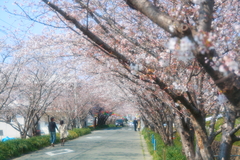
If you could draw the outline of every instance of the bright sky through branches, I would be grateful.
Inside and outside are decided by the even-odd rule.
[[[14,15],[14,11],[21,12],[21,10],[14,2],[16,1],[11,0],[9,1],[0,1],[0,37],[3,37],[11,33],[11,32],[14,33],[19,30],[22,31],[22,36],[20,37],[24,38],[26,36],[27,32],[31,31],[32,33],[37,34],[41,33],[42,29],[43,29],[44,25],[39,24],[35,23],[34,22],[23,17],[19,15]],[[10,12],[12,13],[7,13]]]

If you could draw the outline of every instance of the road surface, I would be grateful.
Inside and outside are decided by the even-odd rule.
[[[30,153],[14,159],[15,160],[152,160],[152,158],[147,150],[145,141],[142,137],[139,132],[133,131],[133,129],[128,127],[120,127],[116,128],[94,131],[90,134],[86,135],[70,141],[67,141],[63,147],[59,144],[55,145],[55,147],[47,147],[38,151]]]

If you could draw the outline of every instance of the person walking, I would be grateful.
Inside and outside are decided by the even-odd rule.
[[[137,130],[137,125],[138,123],[136,119],[136,117],[133,122],[134,126],[134,130],[137,131],[136,128]]]
[[[63,120],[61,120],[60,123],[59,130],[60,134],[61,146],[64,146],[65,141],[67,137],[67,132],[68,134],[67,129],[66,123],[65,125]]]
[[[56,138],[56,130],[54,129],[57,129],[59,131],[57,126],[55,122],[54,121],[54,117],[51,117],[51,122],[49,122],[49,127],[48,125],[50,136],[50,142],[52,147],[54,147],[54,145]]]
[[[137,130],[140,131],[141,127],[141,122],[140,118],[137,122]]]

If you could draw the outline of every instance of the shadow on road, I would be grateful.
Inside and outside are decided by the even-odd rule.
[[[124,127],[111,127],[104,129],[105,130],[119,130],[123,128]]]

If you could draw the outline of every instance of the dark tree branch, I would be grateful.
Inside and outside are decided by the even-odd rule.
[[[188,25],[182,22],[176,20],[170,16],[163,12],[159,11],[159,9],[155,6],[148,0],[125,0],[130,7],[135,9],[139,11],[150,19],[160,27],[162,28],[169,33],[174,36],[181,37],[188,36],[186,35],[191,35],[191,30]]]
[[[99,46],[100,46],[108,52],[108,54],[116,56],[116,60],[117,59],[123,64],[128,64],[129,62],[127,58],[121,54],[116,50],[111,47],[97,36],[81,24],[74,18],[73,17],[62,10],[57,6],[47,0],[41,0],[44,2],[50,7],[54,10],[58,12],[60,14],[67,20],[72,23],[80,30],[94,42]]]
[[[199,22],[198,30],[200,31],[204,31],[209,32],[211,29],[211,25],[213,17],[213,12],[214,0],[204,0],[204,1],[200,3],[199,16],[198,24]]]

